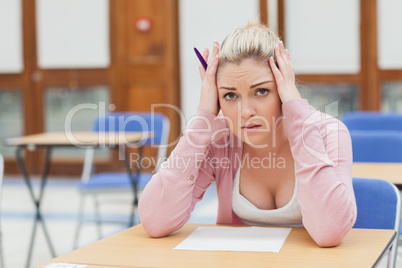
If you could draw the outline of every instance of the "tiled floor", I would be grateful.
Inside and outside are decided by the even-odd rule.
[[[4,181],[2,203],[2,214],[1,218],[3,239],[3,252],[5,260],[5,267],[12,268],[25,267],[31,232],[33,226],[34,206],[29,197],[28,191],[22,179],[6,177]],[[72,250],[73,238],[75,229],[76,215],[79,203],[79,193],[77,189],[78,179],[74,178],[63,179],[59,178],[50,179],[46,189],[42,205],[42,212],[56,252],[59,256]],[[190,222],[207,223],[214,223],[217,209],[216,192],[214,184],[206,193],[202,202],[197,205]],[[125,220],[130,210],[130,194],[126,193],[117,197],[105,197],[110,205],[102,206],[102,213],[109,218],[121,220]],[[44,238],[43,231],[39,225],[31,266],[44,262],[52,258]],[[88,224],[83,227],[80,246],[97,241],[96,225]],[[124,229],[124,225],[105,225],[103,229],[104,236],[108,236]],[[402,267],[402,250],[399,250],[397,267]],[[37,191],[39,186],[37,178],[34,184]],[[385,259],[378,267],[386,267]]]

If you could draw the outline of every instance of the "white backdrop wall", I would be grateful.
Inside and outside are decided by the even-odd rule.
[[[202,53],[205,47],[212,48],[213,41],[215,40],[221,43],[226,36],[233,30],[238,27],[244,26],[249,21],[259,19],[259,0],[206,0],[202,1],[190,0],[179,0],[180,11],[179,23],[180,39],[180,61],[181,83],[181,108],[187,121],[193,114],[194,116],[199,103],[201,84],[198,71],[199,62],[192,48],[196,47]]]

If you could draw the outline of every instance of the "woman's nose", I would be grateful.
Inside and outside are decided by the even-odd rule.
[[[241,118],[242,117],[245,119],[247,119],[255,115],[256,114],[255,109],[252,103],[253,102],[247,101],[249,100],[245,100],[241,102],[239,102],[239,103],[241,107],[239,107],[239,110],[241,114]]]

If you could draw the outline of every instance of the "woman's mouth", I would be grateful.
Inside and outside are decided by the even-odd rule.
[[[247,132],[252,132],[262,127],[262,125],[258,124],[250,124],[243,126],[242,129]]]

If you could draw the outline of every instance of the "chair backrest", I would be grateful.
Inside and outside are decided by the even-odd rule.
[[[353,178],[353,187],[356,199],[357,211],[357,219],[353,228],[387,229],[396,229],[399,235],[400,217],[400,194],[395,185],[387,181],[379,179]]]
[[[170,123],[168,117],[161,113],[153,112],[112,112],[100,116],[95,119],[93,125],[93,131],[100,132],[128,132],[149,131],[153,131],[153,137],[145,141],[144,146],[158,147],[156,168],[157,170],[166,157],[167,151],[167,146],[169,137]],[[92,158],[94,153],[88,152],[89,155],[85,158]],[[83,174],[87,174],[89,172],[84,171]],[[88,169],[91,164],[88,164]],[[86,175],[82,176],[86,178]]]
[[[346,113],[342,116],[342,122],[346,125],[349,130],[389,130],[402,131],[402,113],[390,113],[370,111],[354,111]]]
[[[353,228],[380,229],[391,229],[395,230],[397,235],[393,242],[388,255],[388,263],[387,267],[395,267],[398,246],[401,221],[401,206],[400,193],[394,184],[384,180],[378,179],[357,178],[353,178],[353,187],[355,195],[357,208],[357,218]]]
[[[170,125],[169,119],[165,115],[161,113],[133,112],[113,112],[97,117],[94,122],[93,127],[93,131],[100,132],[126,132],[149,131],[154,131],[154,136],[146,141],[144,145],[149,146],[156,146],[160,145],[167,144],[168,140]]]
[[[353,156],[353,162],[402,162],[402,133],[398,131],[350,131],[351,138],[352,142]]]

